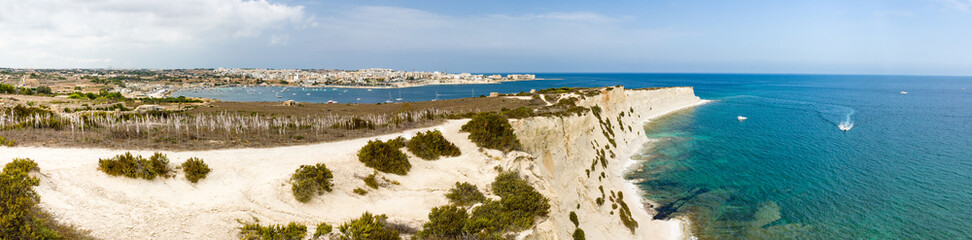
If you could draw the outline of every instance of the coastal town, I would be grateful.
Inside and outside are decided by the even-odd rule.
[[[228,86],[279,86],[369,88],[398,88],[431,85],[462,84],[486,84],[510,81],[537,80],[535,74],[481,74],[414,71],[402,71],[390,69],[374,68],[355,70],[313,69],[253,69],[249,68],[183,69],[23,69],[2,68],[0,72],[0,83],[23,89],[39,90],[46,92],[67,94],[77,92],[81,93],[106,91],[119,93],[129,98],[159,98],[167,96],[170,92],[181,89],[195,89]]]

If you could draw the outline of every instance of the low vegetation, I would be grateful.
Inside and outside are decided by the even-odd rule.
[[[193,183],[197,183],[201,179],[205,178],[211,170],[205,162],[201,159],[193,157],[187,160],[181,166],[184,172],[186,179]]]
[[[286,225],[282,225],[272,224],[264,226],[259,224],[257,221],[252,223],[241,223],[244,225],[240,229],[240,239],[251,240],[301,240],[306,236],[307,228],[305,225],[292,222]]]
[[[487,112],[485,113],[479,113],[472,117],[470,121],[461,127],[461,131],[470,133],[469,139],[480,147],[501,150],[505,152],[518,149],[522,146],[514,133],[512,127],[507,118],[495,113]]]
[[[368,192],[367,190],[360,188],[355,188],[354,190],[353,188],[353,192],[359,195],[363,196],[367,194]]]
[[[573,211],[572,210],[569,214],[569,218],[571,222],[575,225],[575,227],[579,226],[579,220],[577,214]]]
[[[1,136],[0,137],[0,146],[6,146],[11,147],[16,145],[16,142],[12,140],[9,140]]]
[[[379,184],[376,177],[377,173],[377,172],[371,174],[365,178],[364,179],[365,185],[374,189],[378,189],[379,188]]]
[[[375,124],[371,121],[355,117],[356,118],[349,119],[345,121],[336,123],[331,126],[333,128],[344,129],[348,130],[367,129],[375,129]]]
[[[394,141],[385,142],[378,140],[371,140],[363,147],[358,151],[358,159],[367,166],[382,172],[403,175],[407,174],[411,167],[406,155],[399,148],[395,148],[397,144],[389,143]]]
[[[464,226],[468,218],[468,214],[464,208],[451,205],[445,205],[447,206],[436,207],[432,209],[428,216],[430,221],[423,225],[423,230],[418,232],[417,236],[424,239],[433,238],[455,238],[464,234]]]
[[[333,176],[330,170],[322,163],[314,165],[303,165],[298,168],[292,176],[290,181],[292,185],[292,191],[296,200],[300,202],[308,202],[314,195],[321,195],[332,190],[332,185],[331,180]]]
[[[451,157],[459,156],[461,153],[458,147],[454,144],[445,139],[441,132],[438,130],[431,130],[426,132],[419,132],[407,142],[406,146],[409,151],[421,158],[427,160],[435,160],[442,156]]]
[[[573,240],[586,240],[585,235],[583,230],[579,228],[575,228],[575,230],[572,235]]]
[[[634,233],[639,224],[631,215],[631,211],[627,205],[623,200],[623,193],[619,192],[617,194],[617,201],[620,205],[619,216],[623,224],[633,233]]]
[[[41,197],[32,188],[39,185],[39,179],[28,174],[39,170],[37,164],[29,159],[14,159],[13,161],[5,165],[0,175],[0,239],[91,239],[86,232],[78,230],[72,226],[61,225],[49,220],[50,215],[37,207]]]
[[[345,240],[355,239],[354,240],[362,239],[375,240],[396,240],[401,239],[399,232],[389,227],[389,223],[387,221],[387,216],[383,214],[379,215],[374,215],[369,212],[365,212],[361,217],[342,224],[337,228],[342,235],[340,239]]]
[[[456,239],[460,238],[501,239],[506,238],[507,233],[521,231],[532,226],[535,218],[546,216],[550,209],[549,200],[538,192],[515,172],[505,172],[497,176],[493,184],[493,191],[502,198],[498,201],[487,200],[482,204],[472,209],[470,214],[463,208],[454,204],[435,208],[429,214],[429,221],[417,235],[421,239]]]
[[[445,195],[450,201],[453,204],[460,206],[467,206],[482,202],[486,199],[482,192],[474,185],[467,182],[456,182],[455,186]]]
[[[317,225],[315,232],[313,236],[315,239],[319,239],[323,237],[327,236],[332,232],[333,228],[331,225],[323,222]]]
[[[129,152],[108,159],[99,159],[99,170],[113,176],[124,176],[130,178],[140,178],[148,180],[152,180],[158,176],[167,178],[173,176],[173,169],[168,165],[169,161],[165,154],[155,153],[148,160],[139,155],[133,155]]]

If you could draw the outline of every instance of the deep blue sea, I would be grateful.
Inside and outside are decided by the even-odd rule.
[[[647,193],[645,197],[674,212],[671,216],[691,219],[694,234],[701,239],[972,239],[972,77],[908,76],[693,74],[536,74],[540,78],[558,79],[478,85],[432,86],[398,89],[311,89],[289,88],[281,93],[282,88],[225,88],[208,91],[184,91],[173,94],[236,101],[279,101],[291,99],[301,102],[323,102],[334,100],[342,103],[398,101],[421,101],[486,95],[490,92],[510,93],[553,87],[591,87],[621,85],[631,88],[663,86],[694,86],[697,95],[714,102],[666,116],[645,126],[649,137],[658,140],[647,145],[639,158],[648,159],[639,171],[632,172],[628,178],[643,181],[638,184]],[[846,132],[837,128],[841,124],[852,127]],[[746,116],[747,120],[739,121],[736,116]]]

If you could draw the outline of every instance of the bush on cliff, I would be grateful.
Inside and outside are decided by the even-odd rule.
[[[507,118],[493,112],[477,113],[470,121],[461,127],[461,131],[470,133],[469,139],[480,147],[501,150],[505,152],[518,149],[522,146],[513,131],[513,129]]]
[[[194,157],[187,160],[181,166],[183,169],[186,179],[193,183],[197,183],[201,179],[206,177],[211,170],[206,163],[202,160]]]
[[[502,198],[498,201],[487,200],[481,205],[473,209],[471,214],[464,227],[464,231],[475,234],[481,237],[491,237],[501,236],[504,232],[519,231],[529,228],[533,223],[536,217],[546,216],[550,209],[549,200],[538,192],[515,172],[505,172],[497,176],[492,186],[494,192]]]
[[[464,232],[463,228],[468,217],[465,209],[451,205],[437,207],[432,209],[428,216],[430,221],[423,225],[423,230],[417,234],[420,238],[427,239],[431,238],[454,239],[461,237]]]
[[[151,180],[157,176],[168,177],[172,176],[172,169],[168,166],[169,160],[164,154],[156,153],[148,159],[127,152],[124,154],[118,155],[110,159],[99,159],[99,170],[113,176],[124,176],[130,178],[139,178]]]
[[[359,160],[367,166],[382,172],[402,175],[406,175],[412,166],[408,161],[407,156],[398,148],[391,144],[377,140],[370,140],[368,144],[361,148],[358,153]]]
[[[476,186],[467,182],[456,182],[455,187],[451,189],[445,196],[450,200],[451,203],[461,206],[467,206],[482,202],[485,200],[485,196],[479,190]]]
[[[407,149],[414,154],[419,157],[426,160],[435,160],[442,156],[459,156],[461,153],[458,147],[454,144],[445,139],[441,132],[438,130],[417,133],[414,137],[409,140],[406,145]]]
[[[339,232],[342,234],[341,239],[352,239],[356,240],[360,239],[377,240],[396,240],[401,239],[399,232],[391,229],[387,225],[387,216],[383,214],[381,215],[374,215],[369,212],[365,212],[361,217],[342,224],[338,227]]]
[[[546,216],[550,207],[548,199],[541,194],[525,180],[520,177],[518,172],[505,172],[497,176],[492,184],[492,188],[494,193],[502,198],[503,205],[508,209],[524,213],[533,216]]]
[[[331,180],[333,176],[330,170],[322,163],[314,165],[303,165],[299,167],[291,177],[292,189],[293,194],[296,200],[300,202],[307,202],[315,195],[322,195],[323,193],[332,191],[332,185]]]

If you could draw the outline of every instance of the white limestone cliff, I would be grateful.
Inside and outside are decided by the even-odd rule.
[[[705,102],[695,95],[692,87],[679,87],[637,90],[626,90],[622,87],[610,87],[601,89],[601,94],[579,100],[577,106],[600,108],[579,116],[559,117],[538,117],[512,121],[516,133],[523,145],[523,150],[534,156],[532,161],[514,161],[506,163],[508,168],[517,169],[529,176],[530,181],[546,196],[551,199],[551,210],[548,218],[520,237],[530,239],[571,239],[575,228],[568,216],[573,211],[578,215],[580,228],[585,232],[586,239],[685,239],[686,224],[681,219],[663,220],[653,220],[650,212],[644,208],[639,191],[623,177],[631,161],[630,156],[637,154],[647,140],[644,130],[644,123],[652,119],[674,111],[698,105]],[[630,208],[631,218],[638,222],[633,232],[623,224],[620,215],[622,202]],[[598,158],[603,149],[606,168]],[[597,204],[597,199],[602,197],[601,186],[604,193],[603,204]],[[623,198],[617,201],[619,193],[623,193]],[[616,200],[617,208],[612,207]]]

